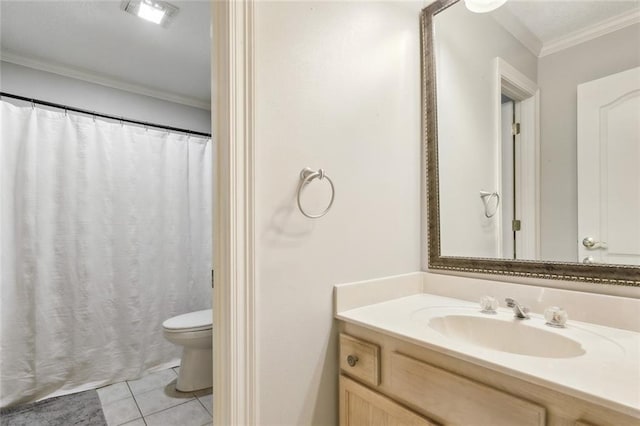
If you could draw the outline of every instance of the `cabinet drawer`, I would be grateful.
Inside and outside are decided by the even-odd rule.
[[[380,348],[378,345],[361,340],[344,334],[340,334],[340,347],[339,351],[340,361],[340,367],[342,371],[349,375],[374,386],[380,385]]]
[[[390,355],[390,392],[408,403],[421,409],[434,419],[450,425],[534,426],[545,426],[545,408],[471,380],[395,352]]]

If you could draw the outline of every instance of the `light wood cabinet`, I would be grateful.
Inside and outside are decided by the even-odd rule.
[[[471,426],[640,426],[640,419],[506,374],[495,371],[353,324],[340,322],[340,425],[431,425],[435,424]],[[346,357],[355,355],[362,364],[350,365]]]
[[[380,348],[378,345],[356,339],[345,334],[340,334],[340,367],[345,373],[375,387],[380,384]]]
[[[474,381],[393,351],[390,355],[391,380],[390,387],[392,393],[415,406],[422,407],[437,418],[445,419],[449,424],[467,425],[517,426],[545,426],[545,409],[540,406]]]
[[[369,389],[341,374],[340,379],[340,426],[394,426],[398,425],[417,426],[435,426],[436,424],[397,403],[391,399]]]

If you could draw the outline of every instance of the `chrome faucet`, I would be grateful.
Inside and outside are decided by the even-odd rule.
[[[515,300],[511,298],[506,298],[505,301],[508,307],[512,307],[515,317],[519,319],[529,319],[530,317],[528,313],[529,313],[529,308],[525,307],[521,305]]]

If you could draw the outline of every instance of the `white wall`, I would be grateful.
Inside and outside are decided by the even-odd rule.
[[[4,92],[66,105],[74,107],[132,119],[207,133],[211,132],[211,115],[210,111],[133,93],[19,65],[2,61],[0,65],[0,88]]]
[[[500,167],[497,161],[497,144],[500,140],[500,130],[495,127],[498,110],[496,106],[494,58],[501,57],[532,80],[536,80],[537,58],[488,14],[480,14],[469,12],[462,1],[435,16],[435,43],[438,101],[438,134],[441,236],[441,251],[444,256],[499,257],[497,233],[500,225],[500,214],[486,219],[479,192],[483,190],[488,192],[501,191],[498,171]]]
[[[635,67],[640,66],[640,50],[637,45],[640,38],[640,24],[637,24],[539,59],[538,82],[541,92],[541,258],[562,261],[577,261],[578,249],[577,244],[583,237],[577,235],[577,85]]]
[[[333,284],[420,270],[421,256],[421,149],[419,12],[425,2],[257,2],[255,12],[255,41],[256,241],[258,425],[337,425],[337,334],[332,309]],[[326,216],[317,220],[306,219],[297,209],[295,197],[300,170],[305,167],[324,168],[336,185],[336,203]],[[319,209],[326,194],[323,182],[314,181],[305,200],[310,209]]]

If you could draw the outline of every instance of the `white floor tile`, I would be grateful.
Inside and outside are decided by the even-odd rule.
[[[145,420],[148,426],[174,426],[178,425],[183,426],[201,426],[210,422],[211,422],[211,416],[202,406],[198,401],[194,400],[145,417]]]
[[[143,393],[135,395],[135,399],[144,417],[145,416],[181,404],[195,398],[192,393],[184,393],[176,391],[173,383],[171,383],[163,388],[159,388]]]
[[[127,381],[134,396],[158,388],[163,388],[172,381],[176,380],[176,376],[172,369],[168,369],[153,373],[152,373],[139,379],[131,381]]]
[[[127,386],[126,382],[122,382],[110,385],[97,389],[98,394],[102,405],[105,405],[132,396],[128,386]]]
[[[118,426],[141,417],[140,412],[132,396],[128,398],[122,399],[102,406],[103,412],[108,426]]]
[[[146,426],[146,424],[142,418],[140,418],[130,422],[128,422],[122,425],[123,426]]]
[[[196,397],[198,397],[208,395],[212,395],[212,388],[208,388],[199,390],[193,392]]]
[[[212,390],[211,388],[206,390],[195,392],[195,394],[197,398],[211,415],[213,414],[213,399]]]

